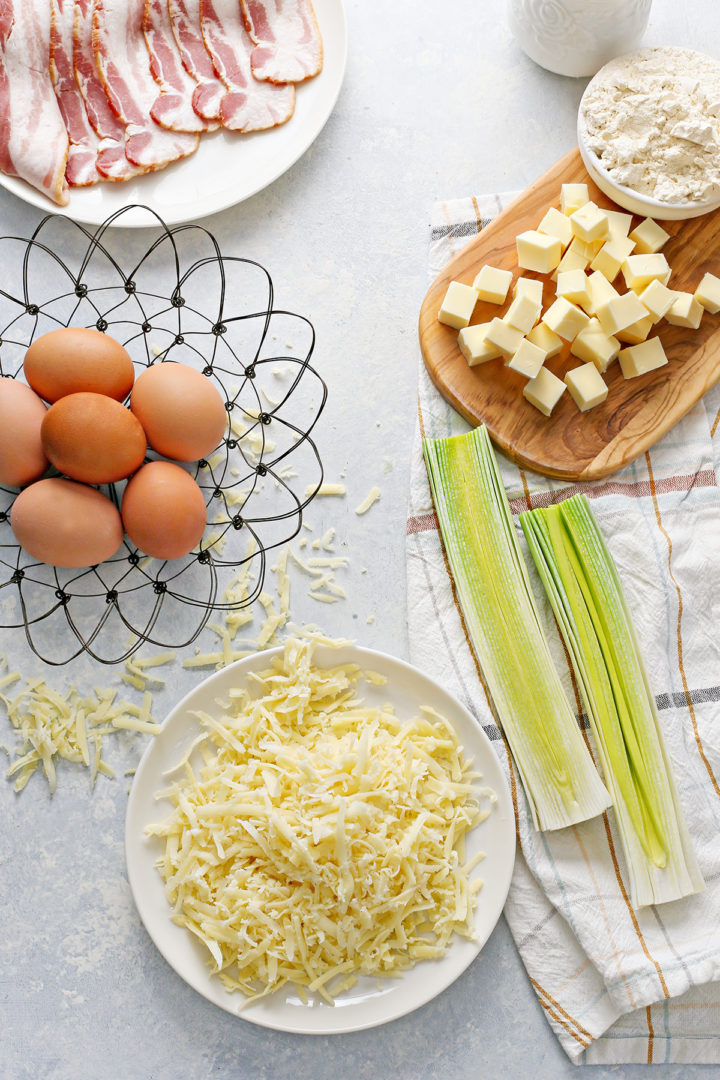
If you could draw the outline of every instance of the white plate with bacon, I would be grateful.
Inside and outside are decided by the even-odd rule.
[[[0,11],[0,104],[4,105],[5,123],[0,126],[0,185],[30,204],[89,225],[100,224],[126,205],[141,204],[122,215],[122,227],[157,226],[152,210],[171,226],[221,211],[256,194],[289,169],[318,136],[334,107],[344,76],[347,51],[347,28],[342,0],[148,0],[14,0]]]

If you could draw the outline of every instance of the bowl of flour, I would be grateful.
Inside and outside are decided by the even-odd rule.
[[[608,197],[629,211],[662,220],[694,217],[720,208],[720,61],[704,54],[677,46],[641,49],[609,61],[590,81],[581,99],[578,116],[578,144],[586,169],[596,184]]]

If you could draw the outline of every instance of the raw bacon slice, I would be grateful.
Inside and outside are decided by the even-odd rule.
[[[203,119],[219,121],[221,101],[227,93],[227,89],[217,76],[202,36],[200,17],[200,0],[168,0],[168,9],[175,39],[185,69],[197,84],[192,97],[192,107]]]
[[[157,86],[150,73],[149,58],[143,31],[144,0],[93,0],[93,49],[98,72],[112,110],[126,126],[125,153],[130,161],[150,170],[159,169],[194,152],[199,142],[198,135],[172,132],[160,127],[149,114],[157,96]]]
[[[93,0],[74,0],[73,55],[75,78],[84,102],[89,121],[99,139],[96,165],[99,173],[108,180],[123,181],[142,174],[148,170],[129,162],[125,152],[126,131],[124,124],[119,121],[110,108],[109,103],[95,65],[92,36]]]
[[[183,66],[173,33],[167,0],[146,0],[145,5],[143,28],[149,56],[151,74],[160,88],[160,92],[150,111],[152,118],[163,127],[179,132],[202,132],[218,126],[218,121],[208,121],[193,109],[192,100],[197,84]]]
[[[253,46],[244,25],[238,0],[200,0],[201,27],[205,43],[217,73],[230,92],[221,101],[220,117],[224,126],[230,129],[247,132],[272,128],[287,121],[294,111],[295,91],[293,84],[280,85],[256,80],[252,74],[250,56]]]
[[[88,119],[84,101],[75,78],[73,60],[74,0],[51,0],[50,67],[50,73],[61,114],[69,136],[69,151],[65,173],[68,183],[73,186],[85,186],[98,182],[101,178],[97,168],[97,158],[99,139]]]
[[[321,70],[323,59],[322,41],[310,0],[240,0],[246,27],[255,46],[251,54],[252,72],[256,79],[279,83],[290,82],[300,82],[316,75]]]
[[[46,0],[0,0],[0,45],[2,52],[0,59],[0,106],[2,145],[0,152],[0,163],[4,172],[21,177],[61,206],[69,202],[68,184],[65,179],[65,170],[69,149],[68,135],[53,88],[49,70],[50,48],[50,6]]]

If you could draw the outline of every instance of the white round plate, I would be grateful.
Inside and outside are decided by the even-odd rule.
[[[356,662],[362,669],[377,671],[388,679],[386,686],[361,685],[362,697],[369,705],[391,703],[399,717],[412,718],[424,704],[433,708],[450,720],[466,753],[497,797],[497,804],[488,818],[469,833],[466,844],[468,858],[480,850],[487,855],[476,872],[484,879],[475,914],[476,941],[456,937],[442,960],[422,961],[396,980],[361,977],[352,989],[339,995],[333,1007],[315,998],[305,1005],[293,988],[283,988],[274,995],[241,1009],[244,999],[241,993],[228,993],[218,979],[209,973],[206,949],[187,931],[172,922],[163,883],[154,864],[163,851],[162,840],[145,837],[145,826],[163,819],[170,811],[170,805],[154,798],[155,792],[169,785],[162,773],[175,765],[200,729],[190,710],[212,710],[231,686],[237,686],[249,672],[265,669],[280,649],[253,655],[224,669],[202,682],[174,708],[143,756],[134,779],[127,808],[125,846],[129,882],[139,914],[151,938],[172,968],[191,986],[215,1005],[258,1025],[295,1033],[328,1034],[367,1029],[397,1018],[425,1004],[452,983],[477,956],[499,919],[510,883],[515,851],[514,815],[507,784],[492,746],[481,728],[463,706],[437,684],[406,663],[385,654],[350,645],[339,650],[325,646],[316,650],[315,659],[320,666]]]
[[[347,27],[342,0],[312,0],[323,41],[324,61],[320,75],[297,86],[295,113],[287,123],[271,130],[247,135],[222,130],[202,136],[197,151],[189,157],[163,170],[125,182],[104,182],[82,189],[72,189],[69,204],[62,208],[21,179],[0,174],[0,185],[27,202],[45,211],[69,217],[81,223],[97,225],[125,206],[140,204],[150,207],[169,225],[181,224],[221,211],[250,197],[266,187],[290,168],[313,142],[324,126],[336,102],[343,80],[347,55]],[[118,224],[124,227],[157,227],[157,219],[138,208],[123,214]]]

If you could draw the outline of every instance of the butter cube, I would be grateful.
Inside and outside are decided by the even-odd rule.
[[[589,299],[586,303],[582,305],[587,314],[592,315],[596,314],[598,306],[604,302],[620,295],[610,282],[598,271],[594,271],[587,277]]]
[[[615,335],[619,331],[646,317],[648,311],[633,292],[627,292],[602,302],[597,307],[596,314],[605,333],[609,335]]]
[[[550,416],[555,406],[566,389],[566,384],[545,367],[541,367],[537,375],[523,386],[523,396],[542,413],[546,416]]]
[[[476,276],[473,282],[473,288],[477,291],[479,300],[496,304],[501,304],[505,302],[512,279],[512,271],[504,270],[488,265],[484,265]]]
[[[577,305],[581,305],[588,301],[589,297],[587,278],[583,270],[576,269],[558,272],[557,287],[556,292],[558,296],[563,296],[571,302]]]
[[[704,276],[694,294],[696,301],[706,310],[714,314],[720,311],[720,278],[708,272]]]
[[[477,291],[470,286],[456,281],[451,281],[448,287],[438,315],[438,321],[459,330],[468,325],[478,298]]]
[[[583,183],[568,183],[561,186],[561,209],[564,214],[569,216],[589,201],[589,196],[587,184]]]
[[[583,256],[577,252],[572,250],[572,245],[564,253],[557,267],[551,276],[551,280],[557,281],[559,273],[575,269],[579,269],[584,271],[589,264],[590,259]]]
[[[658,280],[652,280],[638,295],[641,302],[649,311],[655,323],[660,320],[668,311],[677,297],[677,292],[669,289]]]
[[[543,300],[543,283],[540,279],[522,277],[518,277],[513,288],[513,299],[522,295],[526,295],[541,305]]]
[[[575,252],[584,257],[590,262],[595,256],[606,241],[605,239],[599,239],[589,242],[582,240],[578,236],[574,236],[569,246],[569,250]]]
[[[636,377],[665,365],[668,361],[659,337],[653,337],[637,345],[634,345],[620,351],[618,358],[623,375],[626,379]]]
[[[501,352],[498,348],[487,341],[486,335],[490,322],[465,327],[460,330],[458,336],[458,345],[469,366],[473,366],[501,356]]]
[[[529,379],[535,378],[542,367],[545,357],[543,350],[525,338],[520,345],[508,363],[507,367]]]
[[[621,347],[620,343],[616,337],[605,334],[597,318],[592,318],[586,327],[581,330],[571,345],[571,353],[580,359],[595,365],[599,372],[605,372],[610,364],[617,356]]]
[[[574,234],[587,243],[607,238],[609,234],[609,224],[608,219],[602,210],[593,202],[588,202],[570,215],[570,220]]]
[[[491,345],[495,346],[503,356],[509,359],[517,350],[524,336],[522,331],[512,327],[501,318],[494,318],[490,323],[486,331],[486,341]]]
[[[573,304],[564,297],[558,297],[542,317],[542,321],[554,332],[566,340],[573,340],[589,321],[588,316],[578,307]]]
[[[516,238],[518,264],[521,268],[540,273],[548,273],[556,267],[560,261],[562,254],[562,244],[557,237],[549,236],[535,230],[529,230],[520,234]]]
[[[563,344],[563,340],[548,327],[544,322],[540,322],[531,330],[527,336],[527,340],[543,350],[545,360],[550,359],[556,355],[561,351]]]
[[[624,262],[634,249],[634,242],[626,237],[611,234],[610,237],[599,250],[590,264],[590,269],[600,271],[609,282],[613,282]]]
[[[537,322],[542,310],[542,303],[526,294],[521,294],[514,299],[503,319],[511,326],[527,334]]]
[[[610,235],[627,237],[629,233],[632,222],[632,215],[630,214],[614,210],[605,209],[604,212],[608,219]]]
[[[608,388],[594,363],[586,363],[579,367],[571,370],[566,374],[565,379],[570,394],[580,410],[584,412],[604,401],[608,395]]]
[[[538,231],[557,238],[565,249],[572,239],[572,227],[568,217],[563,213],[554,207],[550,207],[538,226]]]
[[[655,321],[651,315],[648,315],[625,328],[617,331],[617,338],[624,343],[634,345],[646,340],[650,333],[655,323]]]
[[[694,295],[688,292],[677,292],[675,300],[665,315],[666,321],[671,324],[695,329],[699,328],[704,310],[703,306],[695,299]]]
[[[650,218],[645,218],[629,235],[636,245],[636,251],[640,254],[650,254],[659,252],[670,237],[668,233],[656,222]]]
[[[666,284],[670,274],[670,268],[664,255],[660,254],[635,254],[627,257],[623,263],[622,270],[627,287],[637,291],[644,289],[652,280],[658,280]]]

